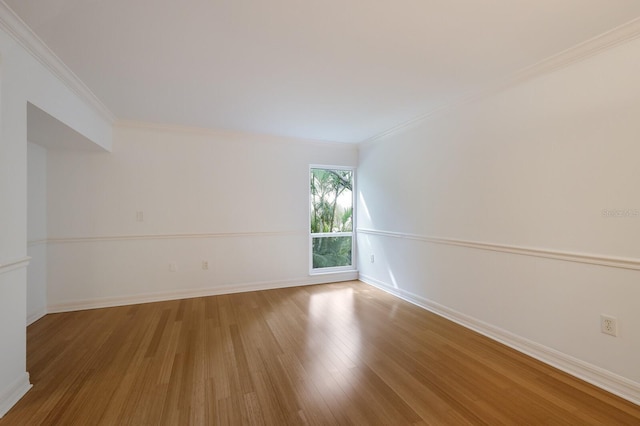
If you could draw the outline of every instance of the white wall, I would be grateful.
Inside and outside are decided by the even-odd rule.
[[[47,220],[46,205],[47,201],[46,192],[47,188],[46,177],[46,149],[33,143],[28,143],[27,156],[27,182],[28,186],[27,193],[27,253],[30,258],[27,274],[27,323],[30,324],[46,314],[46,307],[47,303],[46,294],[47,260]]]
[[[359,262],[360,277],[573,372],[638,402],[640,398],[640,271],[591,264],[587,255],[595,255],[595,263],[608,261],[640,267],[640,200],[639,183],[640,133],[640,40],[636,40],[433,117],[361,146],[358,172],[359,192]],[[618,317],[619,337],[600,334],[600,313]],[[630,209],[631,216],[614,218],[602,216],[603,209]],[[375,254],[375,264],[369,261],[370,254]]]
[[[64,310],[206,294],[355,278],[355,273],[332,276],[309,277],[308,271],[308,164],[351,165],[357,164],[357,147],[353,145],[322,143],[237,133],[137,126],[123,126],[116,129],[112,153],[106,154],[50,150],[47,159],[49,252],[48,299],[50,311]],[[202,261],[209,261],[209,270],[202,270]],[[170,272],[170,262],[176,262],[177,271]],[[143,212],[143,221],[136,221],[137,212]]]
[[[64,84],[23,48],[10,34],[17,34],[15,17],[5,13],[7,8],[0,3],[0,106],[0,360],[0,417],[30,388],[28,373],[26,371],[27,263],[27,101],[32,103],[88,138],[108,148],[111,136],[111,126],[101,116],[79,98],[76,93]],[[4,30],[10,26],[10,33]]]

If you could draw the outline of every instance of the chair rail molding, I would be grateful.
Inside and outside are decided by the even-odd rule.
[[[455,239],[398,232],[376,230],[364,228],[358,228],[357,232],[361,234],[372,235],[394,238],[420,241],[429,243],[464,247],[473,249],[493,251],[520,255],[529,256],[581,263],[625,269],[640,270],[640,259],[633,258],[615,257],[593,254],[587,254],[548,249],[527,247],[485,242]]]
[[[32,257],[24,256],[26,257],[19,258],[5,259],[0,262],[0,274],[2,274],[18,269],[27,267]]]
[[[49,244],[82,243],[92,242],[113,241],[149,240],[170,239],[202,239],[256,237],[305,236],[309,234],[305,231],[292,230],[294,231],[275,231],[253,232],[232,232],[210,233],[187,233],[165,234],[146,234],[87,236],[69,237],[51,237],[45,240],[36,240],[28,242],[28,245]]]

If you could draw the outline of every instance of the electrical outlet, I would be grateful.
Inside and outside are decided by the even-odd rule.
[[[136,221],[139,222],[143,222],[144,220],[144,215],[143,211],[137,211],[136,214]]]
[[[618,332],[617,327],[617,318],[610,316],[602,314],[601,317],[601,333],[608,334],[613,336],[617,336]]]
[[[202,261],[202,268],[203,270],[207,270],[209,269],[209,265],[208,261]]]
[[[370,263],[374,263],[375,259],[374,254],[371,254],[370,257]]]
[[[176,262],[170,262],[169,265],[169,271],[172,272],[176,272],[178,268]]]

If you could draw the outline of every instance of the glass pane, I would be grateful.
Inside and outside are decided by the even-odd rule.
[[[313,269],[322,268],[348,266],[352,265],[352,236],[341,236],[339,237],[315,237],[312,242],[313,248]]]
[[[353,179],[353,170],[327,169],[311,169],[310,183],[311,207],[310,227],[311,233],[349,232],[353,231],[353,199],[352,195]]]

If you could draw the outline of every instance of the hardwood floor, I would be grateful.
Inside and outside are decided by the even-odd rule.
[[[163,425],[263,424],[368,425],[481,424],[544,425],[640,424],[640,407],[607,393],[475,333],[360,282],[351,282],[246,293],[48,315],[28,328],[28,368],[34,388],[0,421],[0,425]]]

